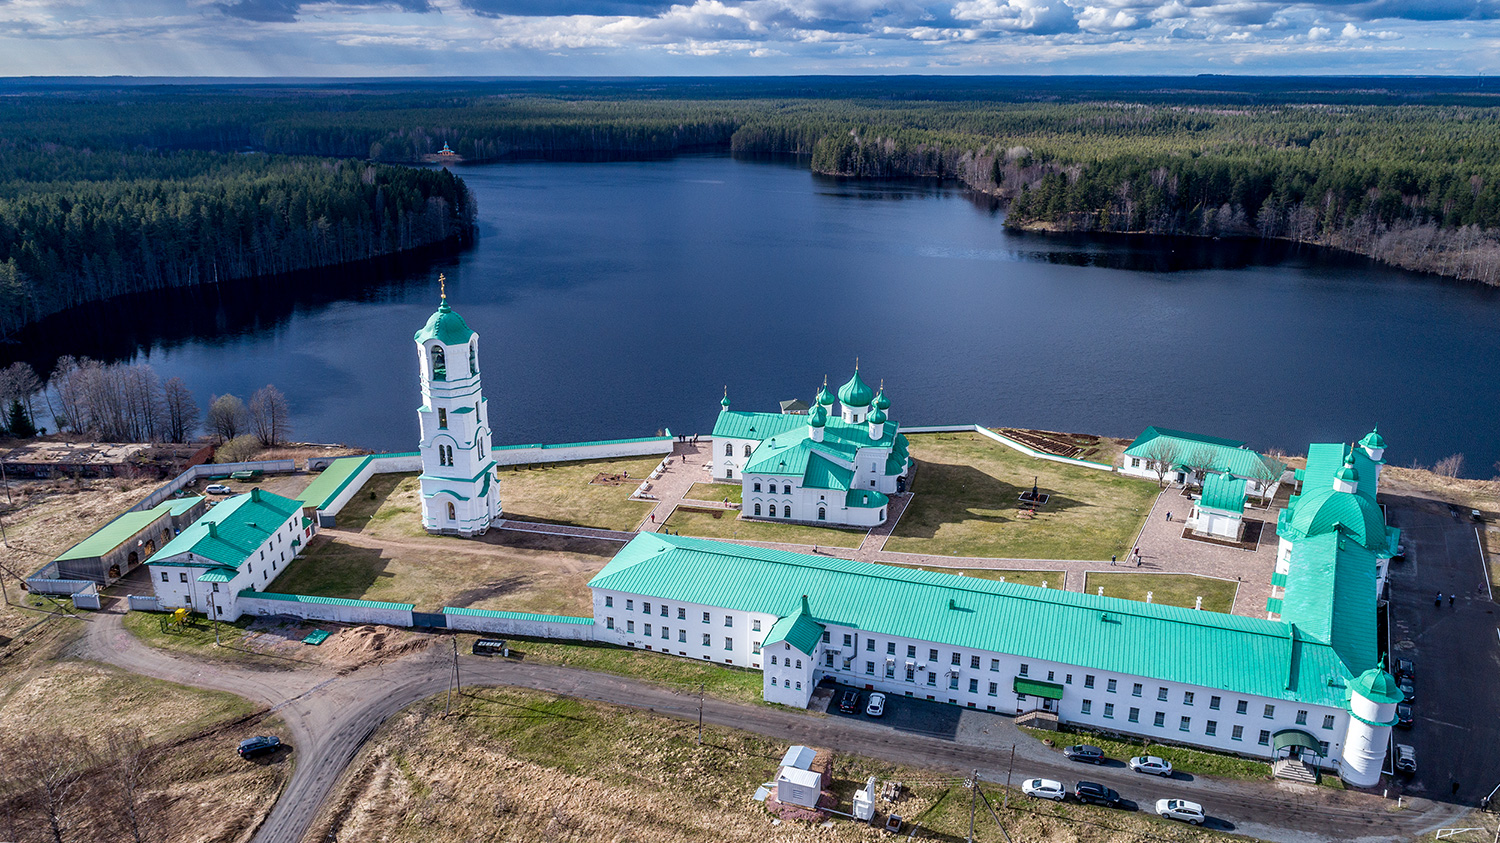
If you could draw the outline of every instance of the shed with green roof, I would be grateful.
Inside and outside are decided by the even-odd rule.
[[[109,583],[128,573],[150,557],[202,514],[206,507],[205,499],[199,496],[190,496],[166,501],[148,509],[124,513],[82,541],[65,551],[54,560],[56,579],[90,580],[101,585]]]

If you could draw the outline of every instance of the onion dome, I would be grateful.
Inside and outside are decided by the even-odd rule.
[[[1368,449],[1383,449],[1387,446],[1384,440],[1378,432],[1378,427],[1376,427],[1359,442],[1360,445]]]
[[[809,415],[809,426],[816,428],[820,428],[825,426],[828,418],[828,413],[821,404],[817,404]]]
[[[890,402],[883,394],[883,384],[881,390],[877,393],[873,402],[873,407],[878,410],[888,410],[890,406]]]
[[[857,367],[853,377],[838,390],[838,397],[841,403],[848,407],[865,407],[869,405],[874,396],[874,391],[860,378]]]
[[[462,345],[467,343],[474,334],[461,316],[451,309],[444,296],[437,311],[433,313],[423,328],[414,335],[415,342],[422,343],[434,339],[445,345]]]
[[[825,380],[823,386],[817,394],[815,399],[815,403],[824,407],[828,407],[832,406],[835,400],[834,396],[830,393],[827,387],[827,379],[825,375]]]
[[[1378,665],[1366,671],[1352,681],[1349,686],[1350,691],[1378,704],[1392,704],[1402,702],[1404,697],[1394,677],[1385,668],[1385,661],[1383,657]]]
[[[879,425],[885,424],[887,420],[887,414],[882,410],[877,408],[874,412],[869,415],[867,420],[870,424]]]
[[[1345,458],[1343,467],[1336,474],[1336,479],[1350,483],[1357,483],[1359,479],[1358,473],[1355,467],[1355,461],[1352,449]]]
[[[730,407],[731,403],[727,395],[727,386],[726,386],[723,398],[722,398],[720,403],[722,408],[726,410]]]

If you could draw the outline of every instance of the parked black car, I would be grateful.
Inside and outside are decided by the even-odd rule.
[[[1407,729],[1411,729],[1414,722],[1412,704],[1405,702],[1397,703],[1396,711],[1397,719],[1396,726],[1400,728]]]
[[[1102,750],[1096,747],[1088,745],[1076,745],[1067,747],[1063,751],[1064,756],[1071,760],[1099,764],[1103,764],[1106,759]]]
[[[1113,808],[1120,806],[1120,796],[1116,791],[1101,784],[1087,781],[1079,781],[1075,786],[1073,795],[1081,804],[1100,804]]]
[[[841,695],[838,704],[839,711],[846,713],[857,713],[860,709],[860,693],[856,690],[846,690]]]
[[[1409,659],[1402,658],[1396,660],[1395,665],[1394,676],[1398,679],[1405,677],[1415,678],[1414,663]]]
[[[1412,676],[1404,676],[1397,679],[1397,684],[1406,702],[1413,702],[1415,695],[1414,685]]]
[[[238,747],[238,754],[243,758],[250,758],[260,755],[275,752],[282,744],[277,736],[257,736],[241,741]]]

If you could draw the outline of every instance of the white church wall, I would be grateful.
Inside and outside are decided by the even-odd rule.
[[[548,639],[594,641],[594,622],[592,618],[539,615],[524,613],[450,607],[445,607],[443,611],[448,628],[494,634]]]
[[[675,437],[669,434],[657,437],[556,444],[534,444],[505,446],[494,448],[491,455],[497,465],[517,465],[603,459],[622,457],[671,454]]]

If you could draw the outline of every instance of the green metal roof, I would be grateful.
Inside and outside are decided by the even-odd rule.
[[[882,389],[876,396],[873,402],[873,406],[877,409],[882,410],[888,410],[890,406],[890,402],[885,396]]]
[[[1273,749],[1278,750],[1293,746],[1308,749],[1320,755],[1323,755],[1319,742],[1314,736],[1303,730],[1297,729],[1284,729],[1273,733]]]
[[[521,612],[491,610],[461,607],[443,607],[442,614],[542,622],[581,625],[594,625],[594,618],[584,617],[551,615]]]
[[[808,461],[807,468],[803,476],[803,487],[842,491],[849,491],[853,481],[853,471],[836,464],[815,453]]]
[[[800,607],[800,595],[808,595],[820,621],[878,633],[998,652],[1269,697],[1343,706],[1343,686],[1351,676],[1330,645],[1300,633],[1287,623],[974,578],[657,533],[638,534],[590,581],[589,586],[737,610],[789,615]]]
[[[1273,572],[1272,579],[1272,585],[1278,587],[1285,587],[1287,580],[1287,574],[1277,572]]]
[[[333,460],[302,492],[297,499],[305,505],[317,509],[322,509],[343,490],[352,477],[370,461],[371,456],[351,456]]]
[[[432,315],[422,329],[415,333],[414,340],[419,343],[434,339],[445,345],[465,345],[474,334],[460,315],[453,311],[443,296],[439,308]]]
[[[1401,702],[1405,699],[1394,677],[1384,669],[1384,659],[1381,663],[1356,677],[1349,685],[1350,693],[1356,693],[1377,704],[1392,704]]]
[[[182,515],[204,498],[195,496],[189,498],[169,500],[149,509],[124,513],[57,557],[57,561],[63,561],[98,557],[110,552],[135,537],[162,517],[170,515]]]
[[[1057,700],[1063,698],[1064,687],[1059,684],[1019,677],[1015,677],[1013,687],[1017,694]]]
[[[812,448],[802,446],[804,442],[811,444],[811,439],[789,439],[784,445],[779,439],[774,446],[769,439],[754,450],[751,460],[742,471],[743,475],[760,474],[780,476],[802,476],[807,469],[810,460],[814,452]]]
[[[300,502],[256,488],[250,493],[235,496],[217,505],[184,530],[149,559],[147,563],[157,563],[177,556],[167,564],[191,567],[213,567],[218,564],[237,569],[265,540],[268,536],[302,508]],[[188,553],[193,555],[192,559],[185,558]]]
[[[784,641],[805,654],[812,656],[826,627],[814,619],[810,610],[807,597],[803,596],[801,602],[793,612],[777,621],[762,644],[763,649]]]
[[[1333,532],[1297,541],[1292,547],[1280,621],[1292,624],[1311,637],[1330,644],[1342,660],[1352,677],[1375,665],[1377,655],[1376,598],[1377,561],[1374,554],[1348,538]]]
[[[1358,449],[1352,450],[1353,465],[1361,477],[1371,478],[1359,483],[1354,493],[1338,491],[1333,485],[1335,476],[1345,467],[1345,446],[1338,444],[1315,444],[1310,447],[1301,494],[1293,497],[1278,519],[1278,533],[1294,541],[1339,530],[1352,537],[1366,548],[1378,552],[1385,550],[1388,545],[1384,516],[1377,503],[1374,464]]]
[[[1283,598],[1272,597],[1267,599],[1266,608],[1268,613],[1280,615],[1283,608]]]
[[[215,567],[207,570],[197,578],[197,582],[220,583],[232,582],[237,572],[233,568]]]
[[[870,509],[883,507],[889,504],[889,498],[881,492],[865,489],[852,489],[845,494],[845,506],[852,508],[865,508]]]
[[[1238,514],[1242,513],[1246,502],[1246,481],[1227,473],[1210,475],[1204,479],[1202,497],[1199,503],[1199,507],[1231,512]]]
[[[389,609],[399,611],[412,611],[415,604],[409,604],[304,595],[293,595],[257,591],[253,589],[244,589],[237,594],[241,598],[254,598],[296,603]]]
[[[766,440],[806,426],[806,418],[794,415],[726,410],[718,414],[712,434],[714,438],[732,438],[756,440]]]
[[[1151,426],[1146,428],[1124,452],[1126,456],[1150,459],[1151,443],[1164,438],[1176,446],[1176,463],[1180,466],[1192,460],[1195,455],[1202,451],[1209,471],[1221,473],[1227,471],[1241,477],[1260,477],[1268,464],[1279,475],[1286,467],[1284,463],[1269,457],[1265,457],[1248,448],[1244,442]]]
[[[1382,450],[1386,448],[1386,444],[1384,439],[1378,432],[1378,427],[1374,427],[1372,431],[1360,440],[1359,444],[1369,448]]]
[[[850,380],[840,387],[837,394],[840,401],[843,405],[850,407],[864,407],[869,405],[874,397],[874,391],[861,379],[857,367]]]

